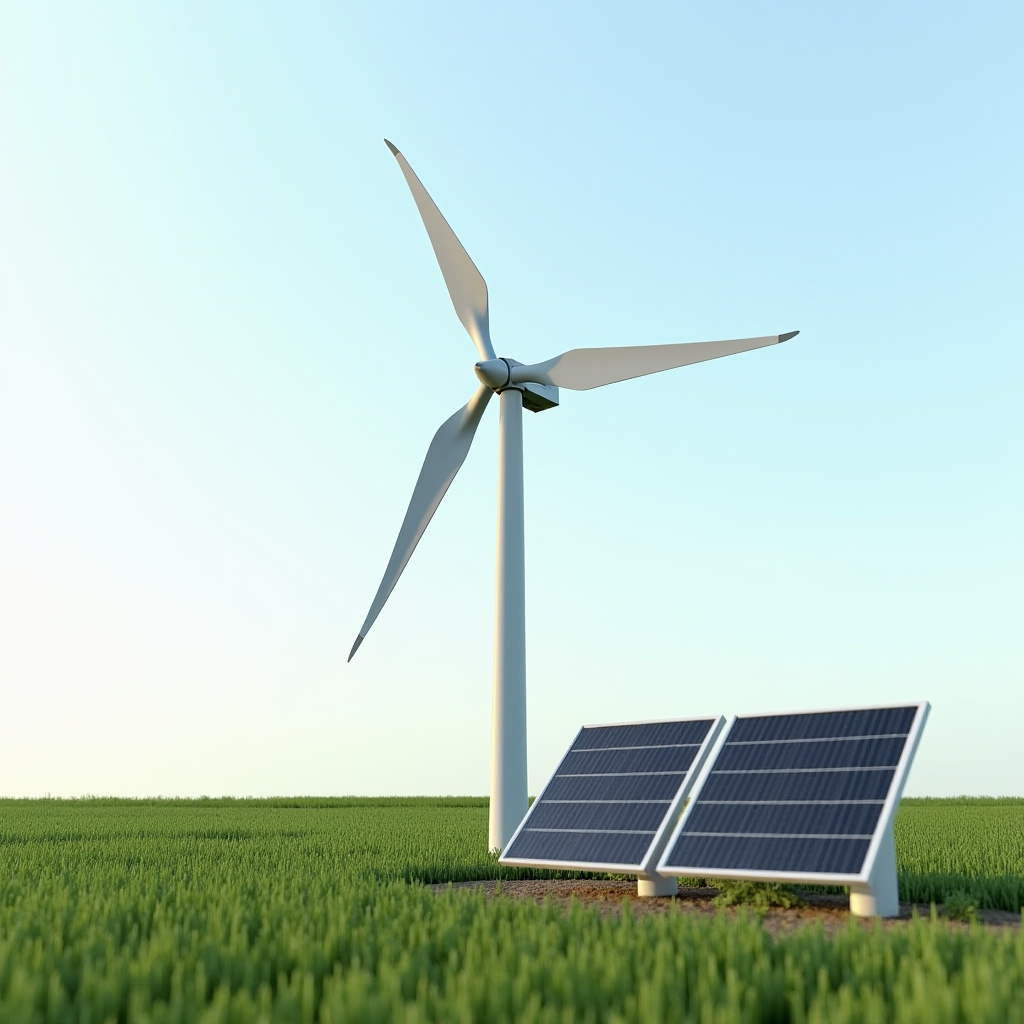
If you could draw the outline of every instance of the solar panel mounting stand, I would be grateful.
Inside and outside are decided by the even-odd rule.
[[[883,833],[874,866],[867,883],[851,883],[850,888],[850,911],[853,916],[864,917],[898,917],[900,912],[894,840],[893,823],[891,818]]]
[[[637,896],[641,898],[672,896],[678,896],[678,879],[673,876],[665,876],[654,873],[646,875],[637,875]]]

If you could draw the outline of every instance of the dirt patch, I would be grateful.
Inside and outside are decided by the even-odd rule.
[[[634,881],[572,880],[515,880],[502,882],[501,897],[531,900],[539,904],[548,901],[566,910],[574,899],[598,910],[605,916],[616,916],[621,913],[624,902],[628,901],[635,917],[678,912],[709,917],[717,915],[734,916],[743,912],[742,908],[716,908],[713,901],[719,890],[711,888],[680,888],[677,897],[638,898]],[[798,908],[772,908],[763,914],[762,923],[771,935],[785,934],[819,921],[829,936],[846,927],[854,920],[867,927],[875,927],[875,920],[850,918],[848,896],[801,892],[806,905]],[[987,927],[1021,929],[1021,915],[997,910],[981,910],[978,917]],[[931,914],[929,905],[900,904],[900,917],[881,921],[885,928],[902,927],[912,919],[915,909],[918,916],[926,918]],[[453,890],[481,890],[489,900],[497,896],[497,882],[493,880],[450,883]],[[447,883],[428,887],[436,893],[443,893],[450,887]],[[968,929],[968,924],[949,921],[947,926],[957,929]]]

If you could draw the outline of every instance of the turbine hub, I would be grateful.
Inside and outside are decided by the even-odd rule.
[[[504,389],[511,381],[511,367],[507,361],[499,358],[477,362],[474,367],[477,377],[485,386],[493,390]]]
[[[558,387],[551,385],[544,385],[533,382],[512,381],[512,368],[524,366],[519,362],[508,357],[476,362],[474,369],[478,378],[484,386],[499,394],[510,388],[520,391],[523,396],[523,408],[533,412],[543,411],[559,406],[559,398]]]

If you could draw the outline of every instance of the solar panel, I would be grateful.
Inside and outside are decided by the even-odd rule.
[[[725,720],[719,717],[582,727],[545,787],[540,793],[499,859],[504,864],[645,874],[654,866],[671,823]]]
[[[851,908],[862,893],[877,903],[883,888],[885,905],[891,912],[896,884],[892,821],[929,708],[927,702],[897,706],[789,714],[736,717],[723,732],[668,843],[656,871],[662,874],[851,885]]]

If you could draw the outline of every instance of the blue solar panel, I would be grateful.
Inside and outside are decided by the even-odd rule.
[[[730,733],[730,739],[739,742],[818,738],[840,738],[852,736],[907,735],[919,706],[909,705],[904,707],[863,709],[831,712],[800,713],[780,715],[743,717],[737,719]]]
[[[681,863],[701,874],[736,870],[809,874],[857,874],[861,869],[870,844],[870,838],[844,839],[809,837],[735,837],[683,835],[673,846],[670,864]]]
[[[605,726],[583,727],[572,748],[578,750],[600,748],[658,746],[680,744],[701,744],[706,736],[712,719],[698,719]]]
[[[700,794],[704,799],[769,801],[848,800],[862,799],[883,801],[890,790],[895,771],[890,768],[874,768],[866,770],[848,770],[833,772],[777,772],[773,773],[721,772],[709,777]]]
[[[617,833],[603,832],[545,832],[527,829],[521,832],[512,849],[502,860],[515,859],[541,861],[554,866],[602,865],[617,866],[622,865],[639,867],[653,839],[654,832]]]
[[[677,773],[659,775],[587,776],[555,776],[545,790],[544,796],[549,799],[558,799],[582,801],[587,800],[632,801],[647,799],[670,802],[679,789],[680,779]]]
[[[581,777],[592,776],[686,773],[700,742],[680,745],[605,749],[592,747],[573,751],[567,754],[560,769],[560,774]]]
[[[586,802],[557,802],[549,799],[542,802],[531,817],[530,830],[550,829],[565,830],[618,830],[641,831],[654,834],[665,815],[666,806],[670,801],[648,801],[640,803]]]
[[[907,739],[904,734],[897,737],[822,738],[811,740],[794,740],[740,741],[728,743],[716,763],[716,771],[753,772],[855,768],[895,767]]]
[[[895,787],[901,786],[907,764],[898,772],[916,721],[926,712],[923,705],[736,718],[710,760],[657,870],[713,876],[716,872],[779,873],[797,876],[822,874],[861,876],[873,839],[886,825],[882,814]]]
[[[690,781],[691,767],[721,726],[721,718],[589,727],[582,728],[500,859],[504,863],[529,863],[556,866],[643,870],[657,837],[666,835],[667,819]]]
[[[882,801],[844,802],[820,802],[772,804],[739,802],[721,803],[701,800],[692,813],[688,825],[689,832],[715,834],[751,834],[756,835],[778,833],[793,835],[825,834],[830,835],[868,835],[872,834],[880,816]]]

